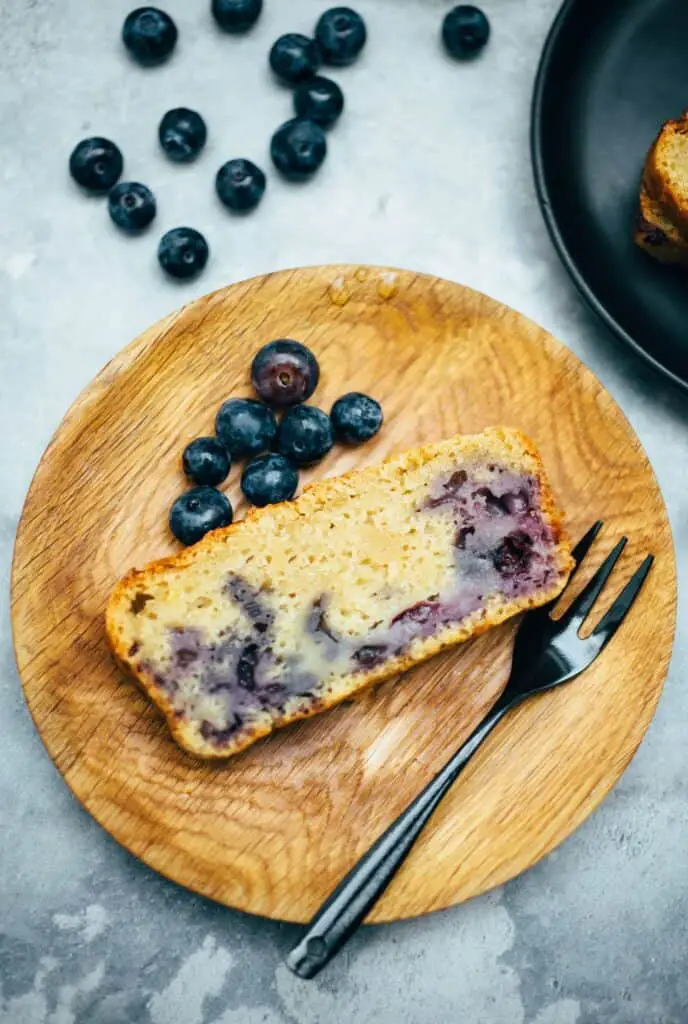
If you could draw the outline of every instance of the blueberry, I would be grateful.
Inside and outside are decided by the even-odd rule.
[[[290,84],[296,84],[314,76],[317,72],[321,64],[321,57],[317,42],[303,35],[296,33],[290,33],[282,36],[274,43],[269,55],[270,66],[275,74],[284,81]]]
[[[238,158],[229,161],[222,166],[217,173],[216,180],[216,190],[219,198],[226,207],[236,212],[253,210],[259,203],[265,193],[266,185],[266,178],[264,173],[257,165],[246,159]]]
[[[317,76],[302,83],[294,91],[294,104],[296,113],[298,117],[307,119],[324,128],[328,128],[335,123],[343,111],[344,103],[344,96],[339,86],[331,80],[321,76]]]
[[[504,576],[511,576],[527,571],[532,555],[533,539],[525,530],[517,530],[505,537],[491,556],[496,569]]]
[[[310,350],[299,342],[288,339],[280,339],[269,343],[262,347],[254,358],[251,369],[251,375],[253,386],[261,398],[270,405],[278,407],[290,406],[307,400],[316,389],[320,374],[318,362]]]
[[[212,0],[212,14],[220,28],[227,32],[235,34],[246,32],[254,25],[262,12],[263,0]]]
[[[161,238],[158,249],[158,259],[161,266],[166,273],[178,279],[189,279],[202,271],[208,261],[209,251],[207,243],[203,235],[195,229],[186,227],[181,227],[170,230]]]
[[[355,444],[370,440],[380,429],[383,422],[383,413],[380,404],[372,398],[362,393],[352,392],[341,397],[334,404],[330,414],[335,434],[338,440],[351,444]]]
[[[125,20],[122,31],[122,37],[124,44],[132,58],[142,65],[150,66],[162,63],[170,56],[175,47],[178,36],[177,28],[171,17],[165,12],[153,7],[141,7],[131,12]]]
[[[284,123],[273,135],[271,143],[271,155],[276,168],[288,179],[298,181],[307,179],[320,167],[326,155],[327,145],[323,129],[308,119],[297,118]]]
[[[120,150],[113,142],[101,137],[94,137],[80,141],[70,156],[69,167],[73,179],[82,187],[92,192],[108,192],[120,178],[123,167],[123,158]]]
[[[110,216],[115,225],[124,231],[133,232],[141,231],[151,223],[156,214],[156,202],[153,194],[149,188],[141,183],[131,182],[121,182],[111,190],[108,200],[108,207]]]
[[[252,399],[237,398],[226,401],[221,407],[217,415],[215,426],[218,439],[235,459],[256,454],[269,450],[277,435],[277,422],[273,412],[262,403]]]
[[[444,19],[442,29],[442,38],[446,49],[452,57],[463,59],[473,57],[483,49],[489,38],[490,32],[490,24],[485,14],[477,7],[470,5],[459,5],[451,10]]]
[[[374,644],[360,647],[354,651],[352,657],[360,667],[371,669],[380,664],[385,660],[389,653],[389,649],[388,645],[382,644]]]
[[[227,477],[231,467],[231,458],[226,448],[215,437],[200,437],[191,442],[184,450],[182,460],[183,469],[187,477],[200,485],[209,485],[213,486],[222,483]]]
[[[281,454],[297,465],[310,465],[319,461],[331,450],[334,440],[330,418],[321,410],[313,406],[301,405],[288,410],[281,421],[278,437],[278,449]]]
[[[175,108],[167,112],[161,120],[158,131],[160,145],[170,159],[176,162],[187,162],[196,158],[204,148],[207,138],[207,129],[204,119],[195,111],[185,108]]]
[[[169,516],[169,526],[175,537],[185,545],[194,544],[210,531],[231,524],[233,516],[232,507],[227,497],[212,487],[200,486],[190,490],[176,499],[171,508]]]
[[[290,462],[280,454],[271,453],[259,455],[246,466],[241,479],[241,487],[246,499],[254,505],[263,506],[289,500],[294,496],[298,485],[298,472]]]
[[[358,56],[366,42],[367,34],[365,23],[359,14],[347,7],[335,7],[325,12],[317,23],[315,35],[325,63],[330,65],[343,66],[352,63]]]
[[[239,686],[251,692],[255,690],[256,683],[255,678],[255,672],[260,656],[260,650],[256,643],[251,642],[245,645],[240,654],[237,662],[236,675],[237,681]]]

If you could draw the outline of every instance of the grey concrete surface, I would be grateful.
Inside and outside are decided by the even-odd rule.
[[[264,18],[252,36],[238,41],[214,33],[204,0],[164,0],[180,26],[180,48],[170,65],[148,72],[129,65],[118,44],[119,27],[133,0],[0,0],[0,1024],[612,1024],[685,1024],[688,1019],[688,787],[686,781],[688,625],[682,615],[671,672],[654,724],[627,774],[599,811],[550,858],[500,891],[428,919],[362,931],[328,972],[313,984],[295,980],[280,963],[295,929],[227,911],[163,880],[119,848],[77,804],[42,749],[23,702],[12,653],[9,623],[9,571],[15,530],[34,467],[66,408],[101,365],[143,328],[187,300],[228,282],[280,267],[335,261],[394,264],[444,275],[486,291],[540,321],[582,357],[609,387],[634,425],[654,464],[669,507],[682,575],[688,568],[688,397],[673,391],[615,342],[581,304],[549,244],[534,197],[528,153],[529,99],[539,51],[558,0],[483,0],[495,30],[485,57],[469,67],[456,66],[442,56],[435,40],[447,3],[436,0],[356,0],[369,23],[370,42],[362,63],[336,75],[347,93],[348,113],[332,137],[328,164],[310,186],[296,189],[272,179],[264,205],[252,219],[231,220],[217,204],[211,186],[215,168],[230,156],[247,155],[265,164],[270,131],[290,114],[290,96],[269,80],[264,59],[270,42],[284,30],[310,30],[326,0],[267,0]],[[158,194],[160,215],[154,232],[143,240],[126,240],[110,226],[102,201],[84,199],[69,183],[65,159],[76,140],[94,132],[116,138],[126,154],[127,176],[147,181]],[[154,259],[159,231],[186,222],[206,232],[214,253],[206,273],[189,287],[163,281]],[[183,103],[206,114],[211,132],[207,153],[192,167],[169,166],[156,151],[155,126],[164,110]]]

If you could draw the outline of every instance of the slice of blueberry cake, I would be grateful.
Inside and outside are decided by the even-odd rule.
[[[573,564],[539,456],[531,442],[516,430],[490,429],[479,435],[459,437],[404,453],[377,466],[312,485],[296,500],[250,512],[245,520],[210,534],[196,546],[130,574],[115,589],[107,609],[107,635],[118,661],[138,680],[166,717],[176,740],[191,753],[208,759],[233,755],[280,726],[321,711],[353,695],[371,683],[389,677],[522,611],[550,600],[562,590]]]

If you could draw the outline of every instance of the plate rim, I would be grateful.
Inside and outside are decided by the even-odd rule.
[[[666,366],[638,342],[621,324],[588,282],[567,245],[554,212],[547,182],[546,163],[543,153],[543,109],[550,74],[556,59],[555,51],[560,40],[568,29],[569,20],[575,10],[585,0],[564,0],[547,34],[539,60],[531,102],[530,135],[531,160],[537,198],[549,236],[561,261],[581,296],[612,332],[657,372],[684,392],[688,392],[688,377],[682,377]]]

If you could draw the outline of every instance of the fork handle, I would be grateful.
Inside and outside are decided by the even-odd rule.
[[[406,858],[418,837],[442,799],[472,756],[513,704],[503,695],[466,741],[422,791],[376,841],[344,878],[315,914],[302,938],[287,956],[286,964],[297,975],[305,979],[313,978],[326,966],[357,928],[383,893]]]

